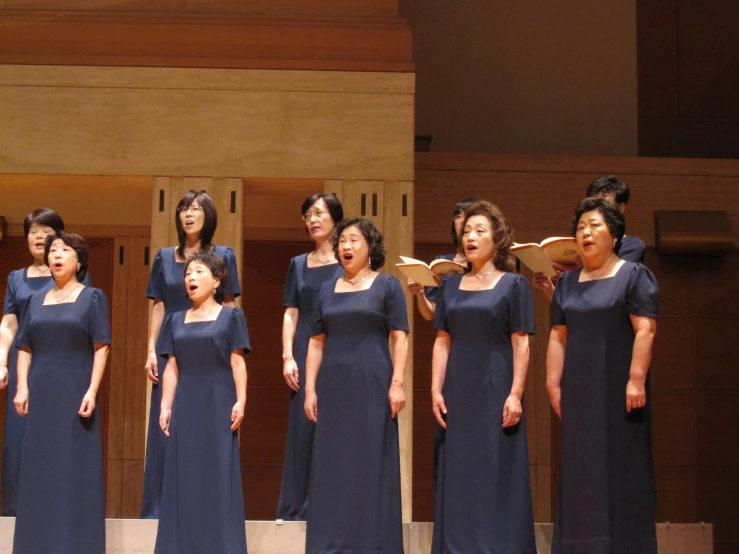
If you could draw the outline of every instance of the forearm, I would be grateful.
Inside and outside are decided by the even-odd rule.
[[[237,354],[232,354],[232,369],[237,399],[237,402],[246,403],[247,379],[247,371],[246,364],[243,353]]]
[[[546,360],[546,386],[548,390],[559,388],[561,383],[565,357],[565,343],[561,338],[558,332],[552,329],[548,346]]]
[[[652,348],[654,338],[654,334],[647,330],[640,330],[636,333],[632,353],[632,360],[629,375],[630,380],[638,381],[642,382],[646,381],[648,370],[651,362]]]
[[[288,307],[285,311],[283,319],[282,336],[282,357],[283,361],[293,360],[293,350],[299,316],[298,309],[293,307]]]
[[[17,367],[17,389],[28,389],[28,374],[32,359],[32,354],[30,350],[26,349],[19,349]]]
[[[148,351],[149,353],[155,352],[157,340],[164,317],[165,308],[162,300],[155,300],[151,313],[149,330]]]
[[[318,337],[311,337],[308,348],[308,351],[306,361],[306,374],[305,393],[315,393],[315,387],[317,378],[321,364],[325,345],[325,335],[321,335]]]
[[[417,300],[417,304],[419,311],[423,318],[427,321],[432,321],[434,317],[436,304],[431,302],[427,298],[424,294],[416,295]]]
[[[0,365],[5,365],[8,363],[10,348],[11,350],[12,343],[17,331],[17,320],[15,315],[10,314],[3,316],[2,321],[0,324]]]
[[[403,386],[407,362],[408,348],[408,334],[404,331],[394,331],[391,333],[393,341],[392,361],[393,365],[393,372],[392,383],[398,385]]]
[[[173,402],[177,386],[179,373],[175,358],[171,355],[165,369],[162,386],[161,409],[171,409]]]
[[[109,345],[95,345],[95,349],[91,380],[89,390],[95,394],[97,393],[105,371],[109,349]]]
[[[521,336],[514,336],[512,341],[513,345],[513,380],[510,395],[520,399],[523,397],[527,375],[530,356],[529,339],[528,334]]]
[[[449,335],[443,336],[440,331],[434,344],[432,356],[432,373],[431,390],[432,394],[441,394],[444,383],[450,347]]]

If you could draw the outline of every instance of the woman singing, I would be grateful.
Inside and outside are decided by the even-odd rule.
[[[170,356],[164,375],[160,419],[161,429],[170,441],[165,464],[159,523],[155,550],[156,554],[246,554],[243,496],[237,431],[245,415],[247,376],[244,354],[251,351],[245,316],[241,309],[221,306],[228,279],[225,263],[213,252],[205,250],[193,254],[185,265],[184,283],[192,304],[189,310],[167,315],[162,326],[160,352]]]
[[[204,193],[190,192],[181,199],[175,212],[175,222],[180,245],[158,251],[153,261],[146,296],[154,301],[150,322],[147,360],[145,366],[148,378],[153,382],[148,428],[143,495],[140,517],[157,519],[159,515],[159,503],[162,484],[166,441],[159,428],[159,412],[161,401],[159,378],[167,363],[167,357],[158,351],[160,329],[165,315],[189,309],[193,305],[184,286],[184,267],[186,262],[194,253],[205,250],[212,250],[223,259],[230,276],[228,287],[224,292],[224,305],[233,307],[233,299],[240,294],[237,263],[232,248],[212,245],[211,241],[217,226],[217,212],[210,197]]]
[[[281,490],[276,519],[305,521],[307,516],[312,450],[315,424],[306,417],[304,409],[305,393],[305,367],[316,289],[319,284],[339,278],[345,271],[336,259],[330,239],[337,223],[343,219],[343,207],[334,195],[315,194],[304,201],[300,211],[307,231],[316,244],[312,252],[295,257],[291,261],[285,285],[283,303],[285,310],[282,335],[283,349],[283,376],[292,393],[290,402],[288,431]]]
[[[557,283],[552,304],[552,327],[547,355],[547,388],[553,409],[562,420],[562,457],[552,553],[557,554],[657,554],[654,519],[655,487],[652,461],[650,388],[648,375],[658,311],[659,291],[655,278],[645,266],[619,259],[616,252],[625,230],[624,218],[618,206],[598,198],[586,198],[576,208],[572,228],[583,263],[583,268],[562,274]]]
[[[88,265],[88,248],[81,236],[59,231],[45,240],[45,262],[51,270],[54,288],[31,296],[18,337],[18,384],[14,403],[18,414],[26,418],[26,428],[23,440],[13,552],[17,554],[50,554],[54,553],[105,554],[105,506],[103,496],[102,452],[100,420],[96,411],[96,396],[104,373],[110,340],[108,307],[104,292],[82,284]]]
[[[399,282],[394,277],[376,272],[384,264],[385,254],[382,236],[368,218],[350,218],[337,225],[334,253],[345,269],[345,276],[320,284],[317,294],[306,363],[305,410],[307,417],[316,424],[312,465],[310,500],[308,508],[306,554],[343,553],[403,553],[401,511],[400,470],[397,415],[405,405],[403,385],[408,346],[408,327],[406,302]],[[391,352],[387,343],[390,337],[393,344]]]

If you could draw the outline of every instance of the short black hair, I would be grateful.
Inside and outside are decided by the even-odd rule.
[[[453,213],[453,218],[451,226],[451,234],[452,242],[455,246],[459,246],[459,238],[457,235],[455,226],[454,219],[457,215],[462,214],[472,205],[478,201],[478,199],[472,197],[468,197],[461,200],[456,204]]]
[[[59,214],[51,209],[43,208],[38,208],[26,216],[23,223],[24,236],[28,237],[31,226],[36,225],[49,227],[56,232],[64,230],[64,224],[63,220]]]
[[[185,263],[184,274],[186,275],[188,267],[193,263],[199,263],[207,267],[211,272],[214,278],[218,278],[221,282],[216,289],[214,295],[215,300],[221,305],[225,297],[225,290],[228,280],[228,272],[225,263],[218,254],[210,250],[200,250],[192,255]]]
[[[579,221],[583,214],[592,211],[599,211],[609,229],[610,234],[617,239],[614,250],[617,254],[620,250],[621,242],[625,233],[626,224],[624,216],[618,206],[599,197],[589,197],[582,200],[576,207],[573,220],[571,226],[571,235],[575,238]]]
[[[203,226],[200,235],[201,250],[209,250],[212,243],[212,239],[217,227],[217,211],[213,202],[209,196],[204,192],[189,191],[180,201],[177,207],[175,215],[175,222],[179,244],[177,248],[177,254],[184,258],[184,254],[186,239],[186,234],[183,228],[179,216],[181,212],[185,211],[197,200],[203,212],[204,216]]]
[[[464,213],[465,217],[463,225],[463,229],[470,217],[479,215],[487,218],[491,224],[494,252],[493,265],[497,270],[510,272],[514,270],[515,266],[513,256],[510,252],[510,248],[513,244],[513,231],[510,225],[500,209],[495,205],[486,201],[476,201],[467,208]],[[469,264],[467,268],[472,268]]]
[[[49,253],[52,243],[58,239],[68,246],[75,250],[80,267],[76,272],[76,277],[79,282],[83,282],[87,275],[89,267],[89,250],[86,242],[83,237],[75,233],[68,233],[63,230],[59,230],[53,235],[48,235],[45,240],[44,251],[44,260],[46,265],[50,267],[49,260]]]
[[[335,256],[337,260],[341,259],[338,252],[339,243],[339,239],[342,232],[349,227],[354,226],[359,230],[368,244],[370,269],[377,270],[384,266],[386,252],[384,246],[383,237],[374,224],[371,219],[360,217],[354,217],[343,220],[337,225],[332,239]]]
[[[327,207],[330,215],[335,225],[342,221],[344,217],[343,211],[343,207],[341,203],[334,194],[329,194],[317,193],[305,199],[301,207],[301,217],[319,200],[323,200]]]
[[[630,190],[627,184],[623,182],[614,175],[607,175],[599,178],[590,183],[586,191],[586,197],[594,197],[604,193],[614,192],[615,197],[616,204],[628,204],[630,195]]]

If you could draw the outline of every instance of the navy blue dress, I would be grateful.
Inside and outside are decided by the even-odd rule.
[[[307,522],[306,554],[399,554],[403,553],[399,450],[397,418],[392,419],[388,396],[393,370],[388,341],[391,330],[408,331],[406,304],[401,286],[396,278],[385,274],[378,274],[368,290],[345,293],[335,293],[336,280],[324,282],[319,288],[311,336],[326,334],[325,350],[316,384],[318,415],[314,439],[310,499]]]
[[[287,521],[304,521],[307,517],[312,451],[315,424],[307,418],[304,411],[305,393],[304,389],[305,377],[305,363],[313,316],[314,300],[318,285],[329,280],[334,281],[345,272],[340,264],[332,264],[309,268],[307,264],[307,253],[291,259],[284,290],[283,307],[298,307],[299,317],[293,348],[293,356],[298,367],[300,390],[291,392],[289,408],[288,433],[286,443],[282,482],[276,517]]]
[[[536,329],[532,294],[525,277],[511,273],[504,273],[493,289],[478,291],[459,290],[463,275],[450,275],[442,284],[435,314],[435,327],[450,334],[451,345],[443,388],[443,394],[448,413],[446,417],[447,428],[439,449],[439,465],[435,504],[434,530],[432,554],[536,554],[525,413],[517,425],[503,429],[502,413],[513,383],[513,353],[511,334],[522,331],[532,335]]]
[[[426,297],[430,302],[435,303],[438,301],[439,287],[426,287]],[[442,259],[450,261],[455,261],[456,253],[451,254],[440,255],[435,258],[435,260]]]
[[[238,348],[250,353],[250,344],[245,316],[240,308],[223,307],[215,320],[185,323],[186,311],[168,315],[164,320],[160,334],[161,352],[176,357],[179,375],[170,427],[170,438],[165,464],[158,530],[155,548],[156,554],[246,554],[245,518],[237,431],[230,430],[232,409],[237,399],[231,364],[231,353]]]
[[[566,273],[559,277],[552,304],[552,325],[565,325],[567,329],[566,351],[561,385],[562,441],[559,491],[555,514],[553,554],[656,554],[654,507],[656,498],[651,445],[651,402],[648,378],[646,407],[626,413],[626,391],[635,336],[629,315],[657,318],[660,291],[652,273],[644,265],[625,262],[613,277],[579,283],[581,269]]]
[[[21,445],[24,432],[26,419],[18,415],[15,409],[13,401],[17,390],[17,347],[14,340],[8,356],[8,369],[9,373],[5,407],[2,476],[2,516],[13,517],[16,512],[17,490],[20,468]],[[34,293],[47,293],[54,285],[53,279],[49,276],[28,278],[28,268],[10,272],[7,282],[7,287],[4,305],[3,315],[15,314],[19,329],[23,322],[28,300]],[[91,287],[89,272],[82,283]]]
[[[635,236],[628,235],[623,237],[621,245],[618,254],[620,258],[626,261],[643,264],[645,257],[645,245],[642,240]]]
[[[159,420],[161,400],[161,387],[154,383],[152,387],[148,428],[142,503],[140,518],[155,519],[159,517],[159,507],[167,439],[159,427]],[[174,247],[158,250],[153,261],[146,293],[146,298],[163,301],[166,315],[186,310],[193,307],[184,286],[184,263],[176,260]],[[215,246],[215,251],[225,262],[228,274],[228,281],[225,295],[240,296],[240,288],[236,258],[232,248],[223,246]],[[161,351],[161,331],[157,341],[156,350],[159,360],[158,365],[160,383],[167,360],[167,355]]]
[[[34,294],[30,299],[23,323],[17,335],[17,346],[32,349],[32,360],[28,375],[29,407],[23,439],[13,554],[105,554],[105,506],[103,492],[102,449],[99,410],[95,410],[90,418],[81,418],[78,413],[83,398],[90,386],[95,344],[110,344],[108,303],[102,290],[85,287],[74,303],[43,305],[45,293]]]

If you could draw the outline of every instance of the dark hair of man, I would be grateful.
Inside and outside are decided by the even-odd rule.
[[[192,255],[185,263],[184,271],[185,275],[189,266],[193,263],[199,263],[207,267],[215,278],[219,278],[220,282],[215,292],[214,297],[219,304],[222,304],[225,297],[225,288],[228,282],[228,274],[226,266],[223,260],[214,252],[210,250],[200,250]]]
[[[26,216],[23,223],[24,236],[29,237],[30,229],[33,225],[49,227],[50,228],[57,232],[64,229],[64,223],[61,217],[53,210],[45,208],[38,208]]]
[[[456,204],[454,210],[453,214],[453,218],[460,214],[463,214],[467,208],[473,204],[479,201],[475,198],[469,197],[461,200]],[[451,232],[452,242],[455,246],[459,247],[459,237],[457,236],[455,224],[454,219],[453,219],[451,227]]]
[[[607,226],[611,235],[618,240],[614,246],[614,250],[617,254],[620,249],[622,239],[625,233],[625,219],[623,214],[617,205],[598,197],[589,197],[582,200],[575,209],[574,217],[571,226],[571,236],[575,237],[580,219],[583,214],[593,211],[597,211],[602,215],[603,219]]]
[[[497,206],[487,201],[476,201],[465,210],[465,219],[463,225],[463,231],[470,217],[479,215],[487,218],[491,225],[492,230],[494,254],[493,263],[498,270],[505,271],[513,271],[515,267],[514,260],[509,248],[513,245],[513,232],[507,220]]]
[[[332,194],[328,194],[318,193],[311,196],[304,201],[301,207],[301,217],[319,200],[323,200],[334,223],[334,225],[338,224],[344,217],[342,203]]]
[[[343,231],[349,227],[354,226],[358,229],[368,244],[370,269],[375,270],[380,269],[384,265],[386,252],[384,246],[383,237],[371,220],[367,218],[357,217],[344,219],[337,225],[332,238],[334,253],[337,260],[341,259],[338,251],[339,247],[339,239]]]
[[[192,191],[183,196],[177,207],[175,215],[175,222],[179,244],[176,252],[180,257],[185,258],[184,254],[186,241],[186,234],[182,226],[180,219],[180,213],[187,211],[193,203],[197,200],[204,216],[203,225],[200,235],[200,240],[201,250],[209,250],[212,244],[212,239],[217,227],[217,211],[213,202],[206,193]]]
[[[598,178],[589,184],[586,193],[586,197],[595,197],[601,194],[613,192],[615,197],[616,204],[628,204],[630,193],[630,187],[613,175],[609,175]]]
[[[52,243],[56,240],[61,240],[67,246],[75,250],[80,267],[76,272],[76,277],[79,282],[83,281],[87,275],[89,267],[89,250],[85,240],[80,235],[73,233],[68,233],[63,230],[59,230],[53,235],[48,235],[45,240],[44,249],[44,258],[46,265],[50,267],[49,258],[49,254]],[[54,276],[52,271],[52,277]]]

